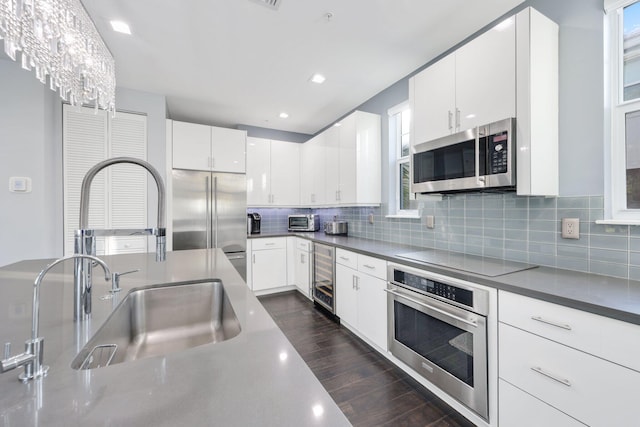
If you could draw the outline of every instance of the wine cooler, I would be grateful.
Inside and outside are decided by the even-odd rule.
[[[334,247],[316,243],[312,244],[314,249],[313,254],[314,258],[313,271],[313,298],[316,303],[330,311],[331,313],[335,314],[335,271],[334,269],[335,251]]]

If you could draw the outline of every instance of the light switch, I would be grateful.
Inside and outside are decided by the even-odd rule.
[[[31,178],[27,177],[10,177],[9,182],[9,192],[26,193],[30,193],[32,188]]]

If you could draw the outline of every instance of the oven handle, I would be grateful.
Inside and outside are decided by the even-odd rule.
[[[386,289],[385,287],[384,291],[388,293],[405,299],[421,306],[429,309],[452,318],[470,326],[476,327],[478,326],[477,322],[468,320],[452,314],[448,312],[424,303],[392,289]]]

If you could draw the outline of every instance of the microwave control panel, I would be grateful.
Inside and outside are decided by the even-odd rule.
[[[435,295],[441,298],[459,303],[469,307],[473,307],[473,291],[436,281],[417,275],[395,269],[394,272],[394,281],[405,286],[421,293]]]
[[[506,131],[499,133],[490,135],[488,138],[489,166],[489,174],[498,174],[507,173],[509,152],[508,147],[508,132]]]

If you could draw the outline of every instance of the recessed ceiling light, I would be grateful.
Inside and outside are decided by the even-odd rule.
[[[310,79],[311,82],[319,84],[322,84],[326,79],[323,75],[316,73]]]
[[[289,115],[285,112],[281,112],[279,115],[279,117],[285,119],[289,117]]]
[[[339,122],[337,122],[333,125],[336,127],[342,126],[341,125],[341,123]]]
[[[115,20],[111,20],[110,23],[112,27],[113,30],[117,32],[130,35],[132,33],[128,24],[122,21]]]

